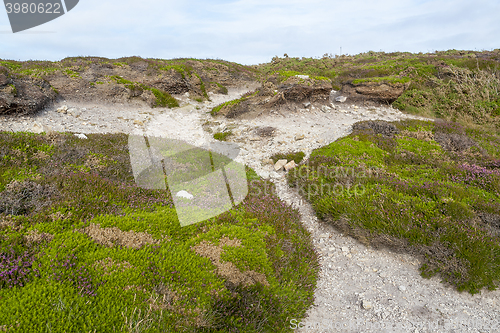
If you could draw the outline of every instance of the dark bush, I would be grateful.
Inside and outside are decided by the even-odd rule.
[[[453,133],[437,132],[434,136],[435,141],[439,143],[443,149],[449,151],[457,153],[467,150],[472,147],[477,147],[477,143],[471,138],[466,135],[462,134]]]
[[[1,193],[0,200],[0,213],[4,213],[14,215],[27,215],[33,211],[38,211],[42,208],[50,205],[53,203],[49,200],[59,194],[58,190],[54,187],[39,184],[31,180],[26,180],[22,182],[15,180],[5,186],[5,190]]]
[[[380,134],[387,137],[392,137],[400,132],[396,127],[396,126],[392,124],[385,121],[364,121],[362,122],[358,122],[353,125],[353,131],[362,132],[368,132],[367,134],[371,134],[370,132],[373,132],[373,134]]]

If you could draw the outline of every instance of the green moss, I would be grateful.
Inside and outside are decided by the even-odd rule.
[[[362,79],[357,79],[352,81],[352,84],[356,85],[358,84],[370,82],[383,83],[381,82],[394,83],[404,83],[402,84],[409,82],[411,79],[407,77],[400,78],[398,77],[391,76],[388,76],[384,77],[374,77]]]
[[[13,96],[17,96],[17,89],[13,84],[9,84],[9,85],[12,89],[11,92]]]
[[[248,94],[241,97],[241,98],[225,102],[213,108],[210,112],[211,115],[214,116],[223,108],[226,107],[230,107],[232,108],[236,106],[240,103],[258,94],[259,93],[258,89],[257,91]]]
[[[193,69],[191,66],[180,64],[176,64],[174,65],[169,65],[160,67],[160,70],[169,71],[169,70],[173,70],[181,74],[182,78],[184,79],[187,77],[191,77]]]
[[[219,132],[214,134],[213,137],[215,139],[221,141],[226,141],[227,137],[231,135],[232,133],[231,131],[227,131],[225,132]]]
[[[425,141],[413,138],[406,137],[404,138],[397,138],[396,141],[398,144],[396,151],[398,153],[406,152],[410,152],[424,158],[431,158],[442,155],[443,151],[441,147],[437,142],[433,141]]]
[[[81,78],[80,74],[72,70],[68,69],[64,70],[65,74],[72,78]]]
[[[217,82],[211,82],[209,83],[213,83],[217,85],[220,89],[222,93],[223,94],[227,95],[228,93],[228,89],[223,85]]]
[[[343,165],[357,165],[361,162],[371,167],[377,167],[383,165],[384,158],[388,153],[379,148],[373,143],[369,141],[365,141],[354,138],[347,137],[336,141],[327,146],[323,147],[312,152],[311,157],[322,155],[324,156],[335,157],[339,159]]]
[[[168,93],[155,88],[150,88],[150,89],[155,96],[156,98],[156,106],[166,107],[164,106],[166,106],[170,108],[177,107],[179,107],[178,101]]]
[[[208,100],[210,101],[210,99],[206,91],[205,85],[203,81],[200,76],[196,73],[195,74],[198,78],[200,82],[200,88],[202,92],[204,97]]]
[[[129,89],[133,90],[139,88],[146,90],[148,90],[152,92],[156,98],[154,107],[167,107],[171,108],[175,107],[179,107],[179,103],[176,99],[166,92],[156,88],[148,86],[144,84],[136,82],[130,81],[121,77],[122,76],[109,76],[109,78],[113,80],[119,84],[123,84]]]
[[[15,71],[22,67],[22,64],[19,63],[15,61],[0,61],[0,65],[4,66],[11,70]]]

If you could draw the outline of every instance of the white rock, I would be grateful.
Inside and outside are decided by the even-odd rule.
[[[279,160],[275,163],[274,168],[277,171],[282,170],[285,165],[287,164],[287,160],[285,159],[281,159]]]
[[[261,177],[265,179],[269,179],[270,175],[269,172],[265,171],[261,171],[260,174]]]
[[[291,161],[284,165],[284,169],[287,171],[289,171],[291,169],[295,168],[297,165],[294,160],[291,160]]]
[[[398,289],[403,292],[406,291],[406,287],[403,285],[401,285],[401,287],[400,285]]]
[[[273,170],[270,174],[270,177],[276,179],[281,178],[282,175],[274,171]]]
[[[306,102],[304,103],[303,104],[305,108],[306,108],[310,106],[312,104],[310,102]]]
[[[331,90],[329,97],[330,102],[333,103],[335,101],[336,97],[340,96],[339,95],[339,92],[335,90]]]
[[[302,140],[306,137],[305,136],[304,134],[299,134],[295,136],[295,141]]]
[[[263,166],[264,165],[274,165],[273,160],[268,158],[264,159],[262,161]]]
[[[32,128],[33,133],[40,133],[44,132],[43,126],[37,123],[35,123]]]
[[[189,199],[192,199],[194,196],[186,191],[184,190],[179,191],[176,195],[177,197],[181,197]]]
[[[339,96],[335,98],[335,101],[343,103],[347,100],[347,97],[343,96]]]
[[[321,111],[326,112],[330,112],[331,110],[331,108],[325,105],[324,104],[321,108]]]
[[[300,78],[303,79],[307,79],[310,77],[307,75],[295,75],[295,76]]]
[[[65,105],[63,105],[63,106],[57,109],[57,112],[61,113],[66,114],[68,110],[68,107]]]
[[[342,252],[347,252],[345,253],[349,252],[349,248],[345,246],[341,247]]]
[[[76,133],[78,134],[73,134],[76,136],[81,139],[87,139],[87,136],[85,134],[81,133]]]
[[[371,309],[372,307],[372,306],[371,302],[364,300],[362,302],[362,307],[367,310]]]
[[[74,108],[70,108],[72,109],[67,110],[67,114],[69,114],[75,117],[79,117],[80,116],[80,112],[76,109]]]
[[[190,96],[189,92],[187,92],[183,95],[186,97],[189,97]]]

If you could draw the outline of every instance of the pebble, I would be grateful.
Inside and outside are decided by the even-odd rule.
[[[371,309],[372,307],[372,303],[368,301],[364,300],[362,302],[362,307],[367,310]]]

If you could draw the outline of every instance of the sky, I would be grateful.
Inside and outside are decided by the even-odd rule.
[[[221,59],[248,65],[270,62],[274,56],[283,57],[285,53],[292,57],[320,57],[326,54],[339,55],[341,47],[343,54],[355,54],[371,51],[424,53],[451,49],[480,51],[500,48],[500,0],[386,0],[375,1],[359,0],[213,0],[191,1],[151,0],[80,0],[76,7],[60,17],[44,24],[18,33],[12,33],[6,9],[0,9],[0,59],[19,60],[50,60],[55,61],[71,56],[97,56],[111,58],[131,56],[168,59],[178,58]]]

